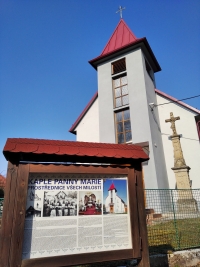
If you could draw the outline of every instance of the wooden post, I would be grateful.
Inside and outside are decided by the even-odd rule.
[[[29,165],[20,165],[18,166],[9,162],[7,175],[4,205],[4,210],[2,220],[2,224],[0,240],[0,267],[20,267],[21,265],[22,246],[24,230],[24,223],[27,191],[28,177],[28,173]]]
[[[142,179],[142,171],[141,162],[140,164],[136,170],[135,172],[136,174],[136,178],[137,182],[136,186],[137,196],[138,209],[139,225],[141,241],[141,259],[138,260],[138,267],[150,267],[149,255],[148,240],[147,232],[146,217],[145,210],[144,195],[144,191]]]
[[[8,166],[7,175],[5,192],[4,199],[4,206],[3,210],[4,210],[2,217],[1,235],[0,238],[0,256],[1,254],[0,261],[0,267],[9,266],[10,266],[9,260],[10,246],[12,235],[12,226],[13,222],[12,217],[14,210],[16,187],[16,180],[18,168],[17,166],[12,164],[9,161]]]
[[[134,197],[129,199],[130,211],[131,217],[135,219],[132,220],[131,227],[132,228],[131,230],[134,234],[132,242],[133,244],[133,258],[141,258],[140,241],[140,237],[138,229],[139,229],[139,223],[138,216],[135,216],[138,214],[137,199],[138,198]],[[129,196],[133,196],[132,195],[136,196],[137,192],[136,191],[136,187],[135,172],[134,168],[129,168],[129,177],[130,175],[128,190],[129,188]]]

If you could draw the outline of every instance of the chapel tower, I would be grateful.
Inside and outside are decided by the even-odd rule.
[[[123,143],[127,144],[132,143],[137,144],[139,143],[147,147],[149,151],[150,161],[143,165],[145,176],[145,188],[168,188],[168,182],[160,130],[158,114],[156,109],[152,109],[150,103],[156,104],[155,85],[155,78],[154,73],[161,70],[160,66],[154,55],[146,38],[137,38],[122,18],[118,24],[111,37],[100,55],[89,62],[97,71],[98,79],[99,130],[99,141],[105,143]]]
[[[108,190],[109,197],[110,201],[109,205],[110,207],[110,213],[113,213],[114,211],[114,206],[116,197],[116,193],[117,191],[113,183],[112,183],[109,189]]]

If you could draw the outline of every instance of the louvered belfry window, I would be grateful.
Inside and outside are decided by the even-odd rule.
[[[114,75],[121,72],[126,71],[126,65],[125,58],[123,58],[119,60],[114,62],[113,64],[112,62],[112,75]]]

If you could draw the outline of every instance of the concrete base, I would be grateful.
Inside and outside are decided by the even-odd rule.
[[[150,266],[153,267],[195,267],[199,267],[200,265],[200,250],[198,249],[193,249],[189,250],[182,251],[166,254],[160,254],[152,256],[150,256]]]
[[[197,201],[195,199],[191,198],[192,199],[178,199],[177,204],[179,214],[180,213],[191,213],[198,212],[198,210]]]

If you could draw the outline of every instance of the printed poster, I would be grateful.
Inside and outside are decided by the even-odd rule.
[[[128,190],[128,181],[126,176],[116,175],[98,175],[38,174],[30,174],[28,188],[24,234],[23,251],[22,258],[25,259],[74,254],[114,250],[118,250],[132,248],[132,243],[130,229],[130,220]]]

